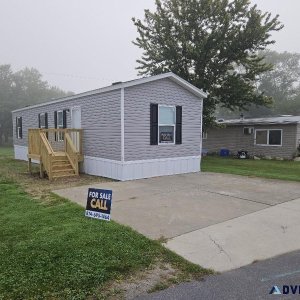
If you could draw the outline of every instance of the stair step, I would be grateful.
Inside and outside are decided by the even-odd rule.
[[[55,165],[63,165],[70,164],[69,160],[62,161],[58,160],[60,161],[54,161],[56,160],[52,161],[52,164]]]
[[[74,171],[74,170],[71,165],[67,165],[69,166],[64,166],[60,167],[54,166],[52,167],[52,171],[55,172],[70,171]]]
[[[59,165],[53,165],[52,168],[53,171],[60,170],[73,169],[71,164],[61,164]]]
[[[66,156],[53,156],[53,161],[63,161],[68,160],[68,157]]]
[[[59,175],[53,175],[53,179],[55,179],[67,177],[73,177],[78,175],[75,174],[63,174]]]
[[[53,172],[52,170],[53,174],[59,174],[68,173],[68,174],[70,173],[75,174],[74,170],[73,168],[69,168],[69,169],[53,170]]]

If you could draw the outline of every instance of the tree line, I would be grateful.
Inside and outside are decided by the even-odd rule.
[[[11,65],[6,64],[4,65],[0,65],[0,144],[8,143],[10,135],[12,137],[12,116],[11,111],[13,110],[31,105],[37,104],[56,98],[72,94],[71,92],[66,92],[57,87],[49,85],[47,81],[43,80],[40,72],[33,68],[25,68],[16,72],[13,71]]]

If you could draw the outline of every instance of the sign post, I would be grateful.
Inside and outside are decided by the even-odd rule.
[[[99,219],[103,220],[110,221],[110,217],[112,200],[112,190],[97,189],[93,188],[89,188],[88,192],[85,216],[88,217]]]

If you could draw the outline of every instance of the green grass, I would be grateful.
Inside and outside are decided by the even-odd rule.
[[[103,291],[107,290],[106,284],[118,280],[123,279],[137,271],[150,268],[158,262],[171,264],[179,273],[179,278],[190,279],[198,277],[211,272],[196,265],[190,263],[165,248],[157,241],[152,241],[129,228],[113,222],[108,222],[91,219],[84,217],[84,208],[47,192],[47,201],[43,201],[43,194],[39,197],[26,193],[23,186],[22,177],[27,178],[25,172],[26,164],[12,160],[10,149],[0,148],[0,248],[0,299],[85,299],[90,295],[97,299],[105,298]],[[24,171],[25,175],[13,176],[13,169]]]
[[[240,175],[260,177],[275,179],[296,181],[300,181],[300,162],[288,161],[262,160],[257,160],[247,159],[247,160],[231,158],[226,158],[214,156],[205,156],[202,161],[202,171],[210,172],[225,173]]]

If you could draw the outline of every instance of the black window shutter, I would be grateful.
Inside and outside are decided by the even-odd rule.
[[[23,138],[22,131],[22,117],[19,118],[20,126],[20,138],[22,139]]]
[[[176,106],[176,138],[175,140],[176,144],[182,144],[182,106]]]
[[[54,111],[54,128],[57,128],[57,111]]]
[[[57,129],[57,111],[54,111],[54,128]],[[55,141],[57,141],[57,133],[55,130],[54,137]]]
[[[45,113],[45,128],[48,129],[48,113]]]
[[[150,106],[150,145],[158,145],[158,104],[155,104],[151,103]]]
[[[45,113],[45,129],[48,129],[48,113]],[[46,136],[48,140],[48,132],[46,132]]]
[[[41,125],[40,114],[38,114],[38,128],[41,128]]]
[[[68,111],[64,110],[63,111],[63,128],[67,128],[67,121],[66,112]]]

